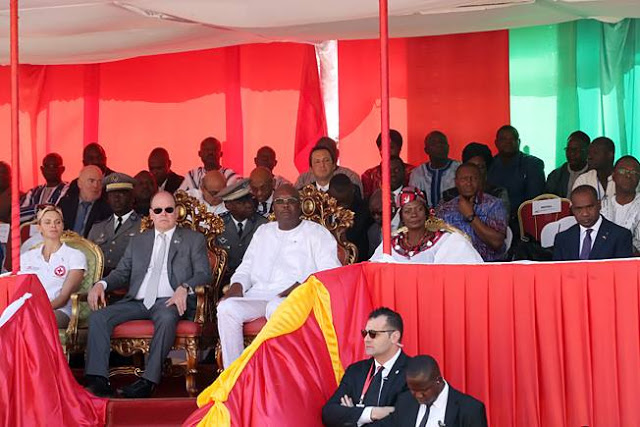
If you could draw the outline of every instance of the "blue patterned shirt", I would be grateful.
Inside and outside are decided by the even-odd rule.
[[[458,209],[459,195],[453,199],[439,205],[436,211],[436,216],[442,219],[449,224],[460,229],[471,237],[472,244],[482,257],[484,261],[493,261],[503,259],[506,251],[505,244],[500,250],[496,251],[480,239],[473,229],[470,223],[466,222],[463,216]],[[505,208],[501,200],[488,194],[482,193],[478,193],[474,205],[474,211],[477,218],[486,225],[497,231],[506,235],[506,231],[507,225]]]

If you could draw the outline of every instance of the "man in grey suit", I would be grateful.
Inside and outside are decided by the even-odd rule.
[[[96,395],[107,396],[114,394],[108,382],[108,372],[111,332],[118,324],[132,320],[149,319],[153,321],[154,333],[144,374],[139,380],[119,390],[122,396],[132,398],[150,397],[161,378],[162,364],[173,344],[178,321],[186,312],[188,317],[194,314],[195,302],[194,287],[211,281],[211,272],[204,235],[194,231],[177,227],[177,212],[174,198],[169,192],[159,192],[152,198],[150,213],[155,229],[136,235],[131,239],[123,257],[114,271],[93,286],[88,296],[89,305],[94,312],[90,316],[85,374],[87,389]],[[98,305],[105,302],[105,289],[111,290],[128,287],[128,292],[122,300],[98,311]]]
[[[133,209],[133,185],[135,181],[132,177],[122,173],[113,173],[103,179],[107,196],[107,201],[113,213],[108,219],[93,225],[87,238],[99,246],[104,255],[104,274],[107,275],[116,268],[125,251],[131,237],[139,233],[141,218]]]
[[[218,194],[223,201],[228,212],[223,214],[223,218],[225,226],[224,232],[218,236],[217,241],[218,245],[226,250],[229,256],[227,272],[227,277],[230,278],[242,261],[244,255],[256,229],[261,225],[268,222],[267,219],[257,213],[255,200],[250,193],[249,183],[249,179],[242,179],[236,183],[229,185]]]

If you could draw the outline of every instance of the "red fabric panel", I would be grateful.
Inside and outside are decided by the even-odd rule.
[[[485,402],[491,426],[521,426],[640,425],[640,408],[636,402],[636,390],[640,380],[640,297],[639,263],[634,260],[618,261],[461,266],[405,265],[365,263],[319,273],[318,277],[330,292],[332,313],[342,362],[345,367],[365,356],[360,332],[372,308],[384,305],[399,311],[404,320],[404,350],[410,355],[429,353],[438,359],[445,378],[455,387]],[[315,346],[318,357],[326,355],[321,335],[307,335],[308,324],[296,333],[267,341],[249,363],[231,394],[233,402],[229,407],[234,425],[261,425],[274,419],[281,425],[302,425],[281,416],[281,407],[297,408],[288,400],[299,393],[307,395],[307,424],[319,420],[319,408],[315,401],[321,394],[312,379],[297,380],[296,387],[310,385],[308,390],[279,393],[282,381],[289,383],[289,375],[275,377],[277,373],[292,372],[294,377],[302,376],[333,377],[329,364],[318,364],[315,359],[300,360],[297,354]],[[208,408],[201,408],[189,420],[200,419]]]
[[[439,129],[448,135],[451,148],[451,157],[459,160],[463,146],[472,141],[482,142],[495,149],[493,143],[496,130],[509,121],[508,31],[478,33],[399,39],[392,39],[390,45],[390,87],[391,127],[399,130],[405,138],[403,157],[413,164],[419,164],[427,160],[423,150],[424,136],[432,130]],[[342,163],[360,172],[379,163],[380,159],[374,140],[380,131],[379,49],[377,40],[339,42],[340,124],[340,146]]]
[[[50,151],[59,152],[64,157],[66,169],[64,179],[72,180],[81,168],[81,150],[87,143],[97,141],[106,147],[109,167],[132,175],[147,167],[147,155],[155,146],[165,146],[171,154],[174,170],[181,173],[201,164],[197,154],[200,141],[209,134],[218,137],[223,143],[223,164],[245,175],[254,167],[253,158],[258,147],[269,144],[277,151],[279,160],[275,173],[293,180],[299,175],[294,165],[294,140],[298,128],[315,128],[319,122],[324,123],[324,109],[304,109],[304,114],[298,112],[302,90],[313,91],[307,99],[316,100],[319,89],[313,46],[293,43],[272,43],[145,57],[102,64],[59,66],[21,66],[21,188],[25,190],[43,181],[39,171],[42,158]],[[9,66],[0,69],[0,96],[0,160],[10,159],[10,131]],[[297,123],[298,118],[311,121],[309,126]]]
[[[0,288],[14,290],[7,300],[9,304],[29,291],[32,295],[7,323],[0,328],[0,396],[0,425],[13,426],[43,425],[52,426],[62,426],[77,425],[88,426],[103,425],[105,421],[105,412],[107,400],[93,396],[77,383],[69,368],[60,343],[54,315],[46,294],[35,275],[0,278]]]

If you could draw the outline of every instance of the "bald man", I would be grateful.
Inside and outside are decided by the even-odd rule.
[[[59,205],[63,212],[65,230],[71,230],[76,232],[86,238],[93,224],[104,220],[111,216],[112,211],[102,194],[102,184],[103,174],[101,169],[97,166],[93,165],[83,167],[77,179],[78,192],[69,192],[60,200]]]
[[[187,190],[187,194],[203,202],[207,207],[208,211],[217,215],[221,215],[227,211],[224,202],[218,197],[218,193],[226,187],[227,178],[218,170],[211,170],[206,173],[201,180],[200,187]]]
[[[65,170],[62,157],[56,153],[49,153],[43,159],[40,169],[42,174],[45,179],[45,183],[37,186],[29,190],[21,200],[20,218],[21,222],[29,221],[35,217],[35,212],[38,205],[45,204],[52,204],[57,205],[60,200],[67,192],[69,184],[61,179]]]
[[[160,146],[152,150],[148,158],[148,169],[154,176],[158,186],[158,190],[173,193],[179,188],[185,178],[177,174],[171,170],[171,162],[168,151]]]
[[[275,180],[271,171],[265,167],[256,167],[251,173],[249,177],[249,186],[251,194],[253,195],[257,202],[257,213],[267,219],[272,211],[273,196],[275,184]]]

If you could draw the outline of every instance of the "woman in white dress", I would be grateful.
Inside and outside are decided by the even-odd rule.
[[[65,328],[69,322],[71,311],[71,305],[70,296],[80,287],[86,268],[86,259],[83,253],[64,244],[61,240],[63,229],[63,220],[62,211],[54,205],[46,205],[38,211],[36,218],[38,228],[43,238],[43,244],[22,254],[21,259],[21,273],[36,274],[48,295],[57,321],[58,328]]]
[[[397,198],[397,205],[400,209],[400,215],[403,226],[392,236],[391,245],[391,255],[394,262],[405,263],[440,264],[468,264],[482,263],[483,259],[464,235],[444,230],[431,231],[427,229],[426,224],[428,213],[425,196],[417,187],[407,186],[402,189]],[[371,261],[383,261],[383,253],[382,244],[380,244],[371,258]]]

